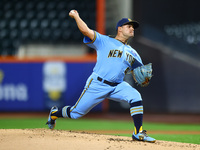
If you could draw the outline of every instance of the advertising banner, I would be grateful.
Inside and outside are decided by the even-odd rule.
[[[43,94],[41,80],[42,82],[42,74],[41,70],[42,66],[42,63],[3,63],[1,64],[0,65],[0,74],[1,78],[0,83],[0,111],[25,111],[32,110],[34,111],[43,109]]]
[[[55,105],[59,107],[62,107],[66,105],[70,105],[71,106],[75,104],[82,92],[85,85],[87,79],[90,75],[95,64],[96,63],[90,62],[81,62],[79,63],[75,62],[71,63],[55,61],[46,61],[48,62],[18,63],[14,62],[10,63],[0,63],[0,111],[44,111],[50,108]],[[100,104],[93,109],[93,111],[102,111],[102,105]]]

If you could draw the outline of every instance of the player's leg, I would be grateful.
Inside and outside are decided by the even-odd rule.
[[[70,111],[70,115],[72,119],[77,119],[83,116],[88,113],[91,109],[103,101],[107,95],[107,91],[106,89],[102,90],[100,86],[93,86],[96,84],[94,83],[91,85],[94,87],[89,87],[89,88],[84,90],[79,99],[74,106],[71,107]],[[95,82],[94,80],[93,82]],[[98,87],[98,89],[96,88]],[[66,117],[68,117],[67,115]]]
[[[48,121],[47,123],[50,129],[53,129],[55,126],[55,120],[60,117],[67,118],[77,119],[88,113],[92,108],[104,100],[107,95],[108,92],[109,94],[109,89],[104,89],[104,87],[101,87],[101,82],[94,80],[91,78],[89,78],[83,91],[80,97],[74,106],[66,106],[60,109],[59,109],[56,107],[52,107],[52,108],[49,115]]]
[[[62,113],[63,117],[67,117],[73,119],[77,119],[83,116],[88,113],[91,109],[100,103],[105,99],[109,92],[109,87],[107,90],[104,85],[103,87],[101,83],[101,82],[98,81],[94,79],[95,80],[91,80],[91,82],[88,82],[87,86],[86,86],[78,100],[74,106],[70,107],[67,106],[62,109]]]
[[[130,105],[130,113],[133,119],[135,125],[135,129],[134,130],[136,134],[142,131],[143,115],[143,111],[142,98],[139,92],[135,89],[131,87],[128,83],[124,82],[123,82],[117,86],[115,90],[111,93],[109,98],[115,100],[115,101],[128,102]]]
[[[59,109],[57,107],[53,106],[50,112],[49,119],[49,120],[51,124],[53,123],[54,124],[54,122],[56,119],[61,117],[66,118],[77,119],[83,116],[88,113],[91,109],[104,100],[106,96],[103,96],[106,94],[105,91],[94,94],[91,89],[84,89],[80,97],[74,106],[64,106],[63,108]],[[54,128],[55,126],[55,125],[50,125]]]
[[[155,139],[152,138],[147,136],[146,133],[144,133],[142,125],[143,125],[143,106],[141,94],[134,88],[129,85],[128,83],[124,82],[120,83],[115,89],[109,96],[109,98],[114,100],[117,101],[121,101],[128,102],[130,105],[130,113],[133,119],[135,127],[134,126],[133,138],[134,140],[142,140],[142,141],[155,142]],[[135,137],[136,137],[135,139],[134,138]],[[143,136],[143,139],[142,138]]]

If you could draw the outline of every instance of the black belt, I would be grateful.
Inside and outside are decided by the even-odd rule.
[[[119,84],[120,83],[115,83],[107,81],[108,80],[105,80],[102,82],[111,86],[115,86]],[[103,79],[101,77],[97,77],[97,80],[102,81]]]

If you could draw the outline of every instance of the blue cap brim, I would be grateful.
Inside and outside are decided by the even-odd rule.
[[[135,29],[139,27],[139,23],[136,21],[129,21],[129,22],[122,24],[125,25],[129,24],[133,25],[134,30]]]

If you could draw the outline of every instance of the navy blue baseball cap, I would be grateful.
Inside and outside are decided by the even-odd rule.
[[[132,20],[128,18],[123,18],[120,20],[119,21],[116,26],[116,31],[119,29],[117,28],[127,24],[132,24],[134,28],[135,29],[139,27],[139,23],[136,21]]]

